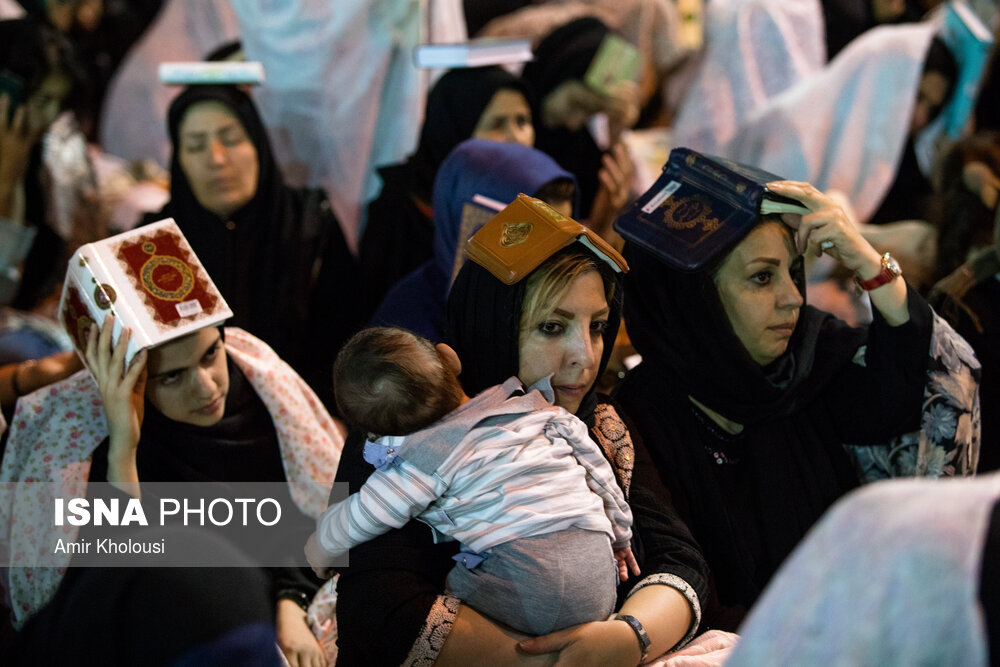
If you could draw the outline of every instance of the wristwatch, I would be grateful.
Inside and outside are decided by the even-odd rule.
[[[631,628],[635,634],[639,643],[641,654],[640,662],[645,662],[648,656],[649,648],[651,644],[649,637],[641,623],[638,619],[631,615],[623,614],[615,614],[613,620],[620,620],[626,622]]]
[[[866,280],[862,280],[855,278],[856,283],[862,290],[869,291],[875,289],[891,282],[901,274],[901,270],[897,261],[891,256],[888,251],[881,257],[881,270],[877,275],[870,279]]]

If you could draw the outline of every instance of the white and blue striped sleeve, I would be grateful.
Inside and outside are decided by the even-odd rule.
[[[576,460],[585,470],[588,487],[602,499],[606,514],[612,525],[615,547],[627,546],[631,538],[632,514],[621,489],[617,483],[610,465],[597,445],[591,438],[588,428],[582,421],[565,411],[550,422],[556,430],[572,447]]]
[[[329,507],[317,520],[317,539],[320,546],[332,558],[339,557],[355,546],[387,532],[391,529],[402,527],[412,518],[422,512],[442,494],[446,485],[437,477],[426,474],[398,458],[390,467],[375,471],[358,492]]]

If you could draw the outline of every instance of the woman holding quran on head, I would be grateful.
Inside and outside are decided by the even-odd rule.
[[[640,105],[637,81],[639,60],[635,47],[613,32],[598,18],[584,17],[570,22],[553,31],[535,48],[533,60],[525,65],[523,76],[532,88],[536,129],[536,146],[576,176],[580,194],[579,215],[586,225],[605,238],[612,233],[611,225],[620,208],[631,198],[634,168],[625,145],[620,140],[621,132],[633,126],[638,118]]]
[[[468,244],[468,259],[459,271],[449,294],[447,341],[461,357],[460,379],[469,396],[515,376],[525,387],[550,376],[556,404],[582,419],[609,462],[634,516],[632,547],[642,573],[621,584],[615,618],[598,619],[533,640],[505,628],[448,594],[444,582],[457,551],[455,543],[436,543],[426,526],[413,522],[350,550],[348,567],[339,569],[337,616],[339,665],[408,664],[466,665],[488,660],[495,664],[636,665],[687,641],[697,627],[706,590],[706,571],[698,548],[671,508],[669,495],[658,481],[641,441],[633,434],[610,398],[595,393],[594,383],[607,363],[620,321],[624,259],[598,236],[539,201],[522,195],[483,227]],[[349,435],[337,477],[356,491],[375,469],[363,459],[364,436]]]
[[[974,473],[979,446],[978,364],[971,350],[904,281],[891,255],[880,256],[862,237],[833,200],[807,183],[783,181],[757,169],[675,148],[659,181],[616,223],[630,264],[625,317],[642,362],[625,379],[617,396],[645,438],[660,475],[703,551],[714,578],[714,599],[704,618],[713,628],[734,629],[785,557],[832,502],[864,480],[901,475],[966,475]],[[853,328],[806,304],[801,262],[805,253],[828,254],[856,276],[859,289],[868,292],[875,320],[866,328]],[[780,200],[799,213],[770,213]]]
[[[6,505],[0,516],[0,549],[8,558],[5,584],[19,632],[15,664],[69,664],[102,650],[108,664],[173,664],[174,660],[206,661],[211,655],[230,656],[234,664],[277,664],[277,644],[293,665],[325,665],[324,653],[306,622],[306,609],[322,583],[295,559],[326,501],[343,442],[341,430],[303,380],[263,342],[241,329],[220,326],[232,313],[173,223],[166,220],[84,247],[71,260],[60,315],[89,369],[20,399],[0,471],[2,482],[52,481],[63,496],[107,497],[121,504],[141,499],[153,541],[165,535],[163,557],[180,560],[128,562],[126,568],[112,556],[94,562],[101,549],[52,553],[53,560],[25,561],[25,550],[60,538],[93,544],[102,533],[89,523],[68,534],[44,513],[51,503]],[[265,492],[284,508],[282,521],[272,533],[245,538],[223,527],[193,536],[195,548],[163,518],[161,500],[192,487],[212,498],[240,497],[248,483],[274,483]],[[216,555],[204,570],[183,558],[200,558],[202,551]]]
[[[297,190],[285,185],[264,126],[252,99],[236,85],[191,85],[173,100],[167,116],[172,147],[170,200],[159,213],[146,216],[144,223],[173,216],[235,312],[233,323],[258,336],[294,367],[330,407],[333,403],[329,374],[335,352],[360,323],[359,271],[323,190],[316,189]]]

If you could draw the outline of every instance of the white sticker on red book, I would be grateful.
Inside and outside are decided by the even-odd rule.
[[[183,318],[201,313],[203,309],[199,300],[197,299],[187,301],[176,304],[176,309],[179,316]]]

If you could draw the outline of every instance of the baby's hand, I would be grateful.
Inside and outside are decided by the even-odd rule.
[[[617,563],[620,580],[625,581],[628,579],[629,571],[636,575],[641,574],[640,569],[631,549],[630,546],[613,549],[614,556]]]
[[[316,575],[321,578],[327,579],[333,576],[334,572],[331,566],[331,560],[319,544],[315,532],[313,532],[308,539],[304,549],[306,557]]]

